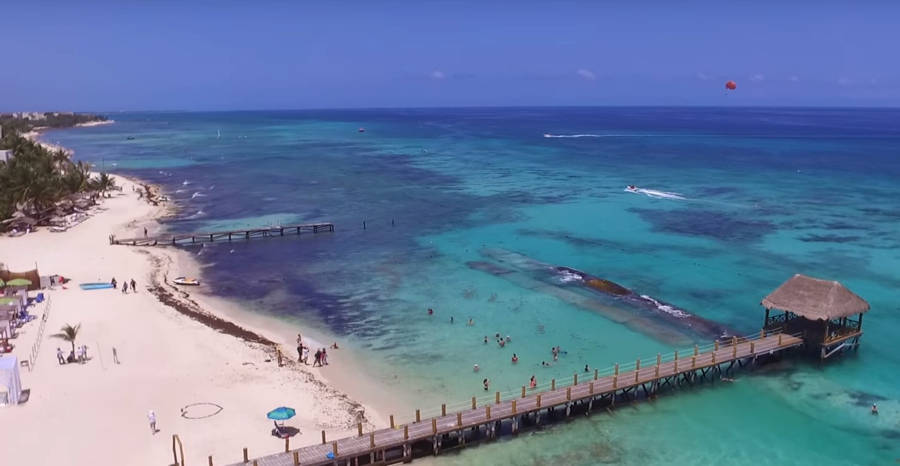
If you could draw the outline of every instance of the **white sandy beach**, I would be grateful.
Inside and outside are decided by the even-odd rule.
[[[32,269],[36,262],[42,275],[59,274],[72,280],[65,287],[43,292],[50,297],[49,316],[34,370],[22,369],[22,387],[31,391],[29,400],[19,406],[0,408],[0,435],[11,448],[4,449],[4,464],[129,465],[172,464],[172,434],[182,439],[187,464],[206,464],[209,454],[217,465],[240,461],[242,448],[248,447],[251,457],[283,451],[284,441],[270,435],[272,423],[264,414],[281,405],[296,408],[297,415],[286,423],[302,432],[291,439],[292,447],[318,442],[323,428],[331,438],[356,431],[357,415],[364,411],[364,418],[382,427],[385,423],[371,408],[361,406],[326,382],[322,375],[340,370],[340,351],[328,352],[332,364],[322,372],[292,364],[278,368],[272,350],[214,330],[161,303],[147,289],[167,271],[155,272],[154,263],[168,264],[170,277],[175,276],[185,259],[160,247],[152,250],[107,244],[109,233],[122,237],[142,235],[145,225],[152,232],[159,228],[153,219],[162,211],[138,199],[130,181],[117,176],[117,183],[126,189],[102,203],[103,211],[65,233],[50,233],[46,228],[19,238],[0,237],[0,261],[13,271]],[[58,365],[56,347],[68,352],[66,342],[48,337],[66,323],[82,325],[77,344],[88,345],[89,363]],[[139,292],[123,295],[119,290],[82,291],[77,283],[107,281],[114,277],[121,283],[134,278]],[[14,352],[20,359],[27,359],[39,325],[38,319],[21,327]],[[187,419],[181,415],[182,408],[193,403],[211,403],[223,407],[219,413],[202,419]],[[294,343],[283,336],[303,329],[284,329],[274,336],[252,326],[241,326],[284,345],[286,360],[295,358]],[[147,418],[148,409],[157,412],[159,432],[152,435]],[[216,410],[208,405],[189,409],[188,416],[205,416]],[[112,348],[116,350],[121,364],[113,362]],[[173,286],[163,284],[164,288],[175,294]]]

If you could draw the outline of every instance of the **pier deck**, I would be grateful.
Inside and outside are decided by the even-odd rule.
[[[293,235],[299,235],[306,233],[335,232],[333,223],[315,223],[286,226],[275,226],[251,229],[219,231],[215,232],[205,232],[181,234],[174,234],[121,239],[110,235],[110,244],[115,245],[142,246],[173,246],[239,240],[247,240],[255,238],[275,237]]]
[[[741,366],[755,362],[758,357],[767,357],[803,344],[803,340],[795,335],[762,332],[751,337],[734,338],[723,343],[717,342],[702,349],[696,346],[679,360],[677,352],[665,356],[657,355],[655,360],[637,361],[624,367],[617,366],[603,372],[575,374],[565,387],[553,380],[550,385],[506,395],[503,399],[498,391],[493,398],[478,403],[474,396],[470,404],[450,411],[443,405],[440,414],[425,419],[417,409],[415,421],[396,426],[391,415],[391,427],[365,433],[358,427],[358,435],[327,442],[323,431],[321,443],[234,464],[264,466],[388,464],[411,461],[414,456],[439,453],[444,441],[461,447],[472,432],[483,432],[484,438],[494,438],[506,423],[509,433],[518,433],[520,420],[540,424],[542,414],[562,408],[568,414],[575,405],[590,412],[595,400],[613,406],[618,398],[634,399],[642,388],[645,396],[654,396],[660,388],[702,380],[709,374],[711,379],[720,377],[737,363]],[[419,454],[412,452],[415,443]]]

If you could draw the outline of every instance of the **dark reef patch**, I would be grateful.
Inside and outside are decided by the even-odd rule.
[[[766,235],[775,231],[776,227],[769,221],[754,218],[750,216],[740,216],[720,211],[687,209],[671,210],[646,209],[641,208],[632,208],[628,211],[639,214],[641,218],[650,223],[655,231],[691,236],[711,238],[722,241],[745,242],[757,241]]]

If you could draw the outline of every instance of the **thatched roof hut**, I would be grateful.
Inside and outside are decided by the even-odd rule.
[[[824,359],[839,352],[857,348],[862,332],[862,324],[863,314],[871,308],[867,302],[836,281],[822,280],[799,274],[792,277],[763,299],[761,303],[766,309],[764,329],[792,334],[801,334],[807,348]],[[782,311],[782,314],[770,315],[772,310]]]
[[[776,309],[790,312],[811,320],[831,320],[864,313],[870,309],[869,304],[864,300],[836,281],[829,281],[810,277],[800,274],[796,274],[763,299],[761,304],[767,309]]]

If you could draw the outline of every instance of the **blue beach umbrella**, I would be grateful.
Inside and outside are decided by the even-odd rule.
[[[291,418],[295,416],[295,411],[293,408],[285,407],[279,407],[267,413],[267,418],[273,420],[279,421],[283,421]]]

